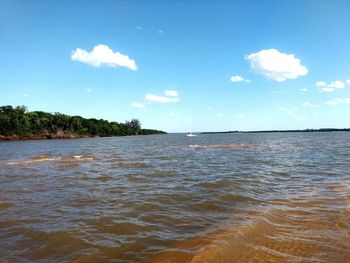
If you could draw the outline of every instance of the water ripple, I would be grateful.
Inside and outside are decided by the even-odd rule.
[[[0,143],[0,253],[0,258],[5,262],[346,262],[350,256],[350,179],[349,171],[350,159],[350,133],[286,133],[282,134],[237,134],[203,135],[191,138],[184,135],[148,136],[39,141],[7,142]]]

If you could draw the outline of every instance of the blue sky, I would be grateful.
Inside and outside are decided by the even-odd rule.
[[[239,130],[294,129],[333,127],[350,127],[350,0],[286,1],[116,1],[35,1],[0,0],[0,105],[26,105],[30,111],[40,110],[122,122],[138,117],[144,127],[160,129],[169,132]]]

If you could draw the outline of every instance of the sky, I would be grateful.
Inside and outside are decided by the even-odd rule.
[[[169,132],[182,132],[326,128],[349,128],[350,122],[350,0],[343,0],[237,1],[182,0],[118,1],[78,1],[0,0],[0,105],[26,105],[29,111],[39,110],[121,122],[137,117],[144,128],[158,129]]]

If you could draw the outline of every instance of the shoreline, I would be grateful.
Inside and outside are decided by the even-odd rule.
[[[0,135],[0,141],[13,141],[32,140],[42,140],[61,139],[73,139],[88,138],[101,137],[99,136],[89,136],[85,135],[67,134],[46,134],[42,135],[29,135],[25,136],[13,135],[8,136]]]
[[[14,135],[8,136],[0,135],[0,142],[11,141],[17,141],[38,140],[48,140],[73,139],[94,138],[120,137],[137,136],[159,135],[165,135],[163,134],[149,134],[129,135],[112,136],[108,136],[90,135],[92,136],[87,135],[69,134],[57,134],[49,135],[51,134],[46,134],[44,135],[34,135],[22,136]]]
[[[315,132],[346,132],[350,131],[350,128],[323,128],[319,129],[313,129],[293,130],[270,130],[250,131],[228,131],[208,132],[200,132],[200,134],[223,134],[242,133],[289,133],[306,132],[310,133]]]

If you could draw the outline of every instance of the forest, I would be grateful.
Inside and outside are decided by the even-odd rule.
[[[140,121],[137,119],[133,119],[124,123],[112,122],[107,121],[107,120],[91,118],[87,119],[80,116],[71,116],[59,113],[49,113],[41,111],[35,111],[29,112],[26,106],[21,106],[13,107],[9,105],[0,107],[0,139],[44,139],[67,138],[96,137],[116,136],[139,135],[162,134],[166,132],[150,129],[142,129]]]

